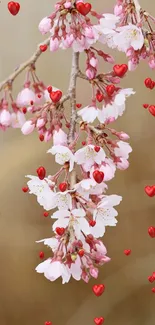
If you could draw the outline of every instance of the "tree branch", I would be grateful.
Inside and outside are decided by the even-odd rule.
[[[79,71],[79,53],[77,52],[78,53],[73,52],[72,57],[72,63],[70,80],[69,89],[69,93],[71,105],[71,112],[70,125],[70,129],[68,137],[68,144],[72,144],[70,143],[73,142],[75,137],[76,125],[77,114],[76,107],[76,83]],[[71,172],[70,183],[71,188],[73,188],[73,187],[76,182],[76,171],[74,170]]]
[[[6,79],[2,82],[0,84],[0,92],[3,89],[7,88],[5,87],[10,87],[11,89],[13,82],[19,74],[27,68],[27,67],[34,66],[36,62],[40,56],[43,52],[40,49],[40,45],[45,45],[49,46],[50,41],[50,37],[43,42],[39,44],[38,43],[37,49],[33,55],[25,62],[19,65],[13,73]]]

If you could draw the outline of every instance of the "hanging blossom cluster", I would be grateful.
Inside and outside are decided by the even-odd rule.
[[[39,30],[43,35],[49,33],[49,37],[44,43],[39,45],[37,50],[29,61],[19,66],[8,79],[0,84],[1,97],[0,102],[0,128],[5,131],[10,127],[20,128],[23,134],[27,135],[37,130],[40,141],[53,141],[52,147],[47,151],[55,157],[58,169],[55,175],[47,175],[45,166],[38,167],[36,176],[28,175],[27,187],[22,188],[24,192],[36,195],[38,203],[43,207],[45,216],[50,215],[53,220],[52,228],[54,233],[54,237],[38,240],[50,248],[51,256],[36,267],[37,273],[43,273],[51,282],[62,276],[62,283],[68,282],[72,276],[76,280],[82,279],[87,283],[91,277],[98,278],[98,268],[110,260],[105,247],[100,238],[103,237],[107,226],[117,226],[117,212],[115,208],[121,201],[123,197],[116,195],[106,195],[107,184],[115,175],[116,169],[125,170],[129,165],[128,159],[132,149],[128,142],[129,137],[125,132],[116,130],[110,125],[125,112],[126,98],[135,93],[132,88],[123,89],[120,85],[128,70],[134,70],[141,59],[147,59],[151,68],[154,68],[154,33],[150,24],[149,19],[154,23],[154,19],[141,8],[137,12],[136,1],[118,0],[114,10],[114,14],[99,14],[92,10],[91,4],[80,1],[62,1],[56,3],[54,12],[42,19],[39,25]],[[72,48],[73,55],[69,87],[67,93],[63,94],[61,90],[40,80],[37,74],[35,64],[40,55],[47,50],[49,45],[51,52],[61,49],[65,50]],[[85,107],[77,101],[76,84],[77,77],[90,84],[90,100]],[[113,57],[96,47],[97,42],[105,44],[112,48],[125,52],[129,60],[128,64],[115,64]],[[12,92],[13,81],[24,69],[27,69],[23,87],[15,99]],[[81,71],[79,65],[79,56],[81,52],[85,55],[85,71]],[[106,73],[100,72],[99,63],[111,64],[112,68]],[[65,110],[71,108],[70,120],[69,121]],[[151,29],[149,33],[145,28],[145,24]],[[26,119],[27,113],[31,114],[31,118]],[[80,141],[83,148],[78,149]],[[44,254],[39,255],[43,258]]]

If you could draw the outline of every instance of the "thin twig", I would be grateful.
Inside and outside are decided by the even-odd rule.
[[[13,73],[7,78],[2,82],[0,84],[0,91],[5,88],[7,87],[11,88],[12,86],[13,81],[15,80],[18,75],[28,67],[34,67],[35,64],[38,59],[43,52],[40,49],[40,45],[45,45],[49,46],[50,41],[50,37],[40,44],[38,44],[37,49],[33,55],[25,62],[19,65]]]

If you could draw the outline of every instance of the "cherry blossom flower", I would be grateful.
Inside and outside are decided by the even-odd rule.
[[[101,26],[102,29],[106,29],[104,28],[111,29],[115,29],[117,24],[119,23],[120,19],[119,17],[113,14],[112,14],[106,13],[108,14],[103,14],[102,17],[104,18],[100,18],[99,22]]]
[[[78,112],[78,116],[81,116],[83,120],[84,121],[90,123],[94,122],[94,121],[98,115],[98,109],[94,106],[87,106],[85,107]]]
[[[11,124],[13,128],[20,128],[24,125],[26,121],[24,113],[23,113],[19,111],[16,113],[12,113],[11,116]]]
[[[132,150],[131,146],[127,143],[122,141],[118,141],[117,143],[117,147],[115,148],[114,149],[115,156],[118,157],[128,159],[129,157],[129,153],[133,152],[132,151]]]
[[[51,19],[47,17],[44,17],[40,22],[38,27],[40,32],[44,35],[45,34],[50,31],[51,27]]]
[[[144,38],[140,27],[130,24],[126,26],[118,27],[116,30],[117,33],[116,33],[113,38],[114,44],[117,46],[118,50],[125,52],[131,47],[136,51],[141,49],[143,46],[144,42]]]
[[[82,165],[85,171],[89,171],[91,167],[92,167],[94,163],[101,164],[105,159],[105,153],[103,149],[101,147],[100,149],[97,153],[95,150],[95,146],[93,145],[88,145],[83,148],[76,151],[75,156],[75,160],[78,165]]]
[[[98,204],[95,210],[93,210],[93,220],[97,221],[94,227],[90,227],[90,233],[97,238],[101,237],[104,235],[106,226],[116,226],[117,222],[116,218],[115,218],[118,214],[116,210],[112,207],[118,205],[119,205],[122,199],[122,197],[117,195],[111,195],[107,196],[103,196],[101,200]]]
[[[32,121],[26,121],[22,126],[21,130],[24,135],[28,135],[28,134],[32,133],[35,127],[35,124],[32,123]]]
[[[1,111],[0,118],[0,124],[2,124],[2,125],[7,127],[8,126],[10,125],[11,121],[11,115],[9,111],[5,109]]]
[[[54,129],[53,136],[53,142],[54,146],[59,145],[67,145],[67,136],[65,132],[61,129],[57,130],[59,131],[55,130]]]
[[[59,261],[54,261],[50,258],[46,260],[38,265],[36,268],[37,273],[44,273],[44,275],[48,280],[53,281],[54,281],[60,277],[62,277],[62,282],[63,284],[68,282],[70,278],[70,273],[69,273],[67,268],[64,264]]]
[[[53,219],[58,219],[53,225],[53,230],[54,230],[58,227],[62,227],[66,228],[69,224],[69,226],[74,228],[75,234],[77,238],[80,238],[81,232],[82,230],[85,235],[90,233],[89,229],[89,225],[86,219],[85,218],[85,211],[82,209],[74,209],[70,211],[64,210],[57,211],[50,217]]]
[[[73,154],[69,148],[61,145],[54,145],[50,150],[49,148],[48,153],[50,153],[54,155],[55,155],[55,160],[58,164],[63,165],[67,162],[69,162],[69,172],[71,172],[73,170],[75,159]]]
[[[113,177],[114,179],[116,169],[116,165],[113,163],[112,159],[108,158],[105,158],[105,161],[103,162],[102,163],[99,167],[97,167],[98,170],[103,172],[104,174],[104,180],[105,182],[111,180]],[[95,167],[93,166],[90,171],[90,176],[93,180],[93,173],[95,169]],[[94,182],[96,183],[95,180]]]

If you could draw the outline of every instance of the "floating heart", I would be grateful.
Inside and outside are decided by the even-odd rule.
[[[76,2],[76,8],[80,14],[81,13],[84,17],[85,16],[90,12],[91,8],[91,4],[89,3],[78,2],[77,4]]]
[[[96,152],[99,152],[101,148],[100,146],[95,146],[94,149]]]
[[[93,172],[93,177],[98,184],[102,183],[102,182],[104,178],[104,173],[102,171],[96,170]]]
[[[40,167],[36,170],[36,171],[40,180],[43,180],[44,179],[46,175],[46,171],[44,167],[42,166]]]
[[[58,228],[55,229],[57,234],[61,236],[64,234],[65,230],[65,228],[56,227]]]
[[[12,1],[8,3],[8,9],[12,15],[15,15],[13,16],[17,15],[20,9],[20,4],[17,2]]]
[[[109,85],[106,87],[106,91],[109,96],[113,95],[113,94],[116,89],[114,85]]]
[[[56,103],[60,100],[62,96],[62,92],[60,90],[56,90],[58,91],[52,92],[50,93],[50,97],[53,102]]]
[[[93,291],[95,295],[99,297],[100,296],[102,295],[105,289],[105,286],[102,284],[98,284],[100,285],[94,285],[92,288]]]
[[[126,249],[125,251],[124,249],[124,253],[127,257],[128,256],[131,254],[131,249]]]
[[[155,279],[154,278],[153,276],[148,276],[148,281],[151,283],[153,283]]]
[[[94,318],[94,321],[96,325],[102,325],[104,321],[104,318],[102,317],[98,317],[100,318]]]
[[[82,107],[82,104],[76,104],[76,106],[78,109]]]
[[[47,45],[45,43],[44,45],[40,45],[40,47],[39,47],[41,51],[41,52],[45,52],[47,49]]]
[[[90,226],[93,227],[96,225],[96,221],[94,220],[90,220],[89,223]]]
[[[146,186],[145,189],[145,193],[150,197],[151,197],[155,196],[155,186]]]
[[[67,184],[68,183],[64,182],[59,184],[59,188],[61,192],[65,192],[67,188]]]
[[[155,227],[151,226],[148,228],[148,234],[149,234],[151,238],[155,238]]]
[[[114,73],[115,71],[116,76],[120,77],[120,78],[124,76],[128,69],[128,66],[125,64],[121,64],[123,65],[115,65],[113,68]]]
[[[152,292],[155,293],[155,286],[153,289],[152,287]]]
[[[52,325],[52,322],[48,321],[47,322],[46,320],[45,325]]]
[[[151,105],[151,107],[150,105],[148,109],[151,114],[151,115],[155,116],[155,105]]]
[[[99,101],[97,102],[102,102],[104,98],[103,94],[99,92],[97,92],[96,97],[96,99]]]

